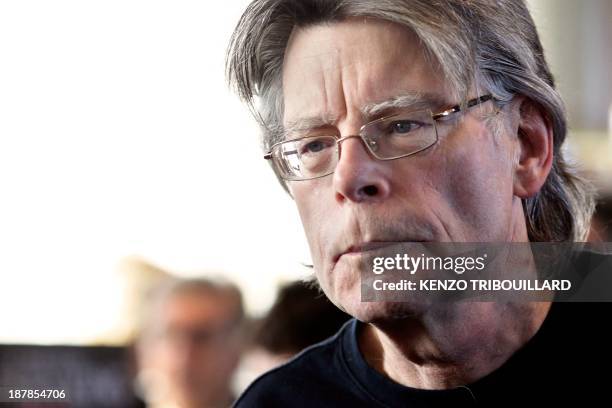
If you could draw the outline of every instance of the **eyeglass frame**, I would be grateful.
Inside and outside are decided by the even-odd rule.
[[[370,121],[361,126],[358,134],[336,138],[332,135],[328,135],[335,138],[335,145],[339,155],[340,147],[340,143],[350,138],[359,138],[366,147],[368,151],[376,160],[383,161],[389,161],[411,156],[428,149],[438,142],[437,127],[436,128],[436,140],[428,146],[413,152],[389,158],[379,158],[372,152],[368,146],[368,141],[364,139],[362,132],[364,128],[378,122],[385,121],[398,115],[390,115]],[[435,114],[431,113],[432,121],[436,122],[451,115],[473,107],[491,100],[494,101],[496,100],[492,94],[485,94],[469,100],[466,102],[464,107],[460,104],[455,105],[445,110]],[[266,160],[273,160],[273,150],[278,146],[288,142],[293,142],[308,138],[310,135],[291,140],[286,140],[273,144],[267,153],[262,157]],[[284,181],[305,181],[312,180],[328,176],[335,172],[335,166],[332,172],[321,175],[303,179],[287,179],[281,176]],[[275,168],[276,163],[273,161]]]

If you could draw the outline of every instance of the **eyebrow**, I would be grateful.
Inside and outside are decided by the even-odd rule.
[[[289,135],[297,133],[301,133],[334,125],[334,123],[337,123],[337,118],[333,116],[329,115],[325,115],[321,116],[315,116],[299,118],[289,122],[283,126],[283,134],[285,139]]]
[[[448,104],[448,102],[440,95],[432,93],[416,92],[405,92],[379,102],[370,103],[362,107],[361,111],[363,115],[367,120],[371,120],[388,112],[395,109],[404,109],[409,108],[420,109],[424,109],[428,108],[433,109],[439,108]]]
[[[433,93],[415,92],[405,92],[381,101],[370,103],[363,106],[360,110],[367,123],[395,109],[400,109],[413,108],[416,110],[429,108],[433,109],[450,104],[441,96]],[[289,122],[283,126],[283,139],[286,139],[289,135],[303,133],[310,131],[327,127],[332,127],[337,122],[338,118],[332,115],[322,115],[320,116],[314,116],[298,118]]]

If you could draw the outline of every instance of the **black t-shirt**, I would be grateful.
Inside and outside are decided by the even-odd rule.
[[[610,323],[612,319],[612,303],[554,303],[538,332],[501,367],[473,384],[447,390],[424,390],[407,387],[394,382],[369,366],[360,352],[357,338],[364,324],[352,319],[333,337],[305,350],[288,363],[261,376],[249,387],[236,403],[236,407],[450,407],[476,406],[491,407],[524,405],[524,408],[535,406],[611,406],[612,370]]]

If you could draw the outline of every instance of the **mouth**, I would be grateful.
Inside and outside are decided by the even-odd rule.
[[[411,243],[415,243],[428,242],[424,240],[416,240],[408,239],[410,240],[394,241],[373,241],[355,244],[350,246],[343,251],[337,254],[333,258],[333,264],[337,263],[341,257],[345,256],[356,255],[361,255],[384,248],[389,247],[395,246],[401,244]]]

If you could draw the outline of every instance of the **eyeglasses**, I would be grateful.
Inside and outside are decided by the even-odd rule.
[[[369,122],[361,127],[358,135],[350,135],[343,137],[328,135],[307,136],[274,144],[268,153],[264,155],[264,159],[272,161],[281,178],[288,181],[300,181],[314,179],[326,176],[333,173],[340,158],[340,143],[347,139],[356,137],[361,139],[373,157],[379,160],[386,161],[414,155],[427,149],[438,142],[438,130],[437,123],[450,119],[454,114],[493,99],[492,95],[485,95],[470,100],[463,106],[457,105],[435,114],[430,110],[405,110],[392,115]]]

